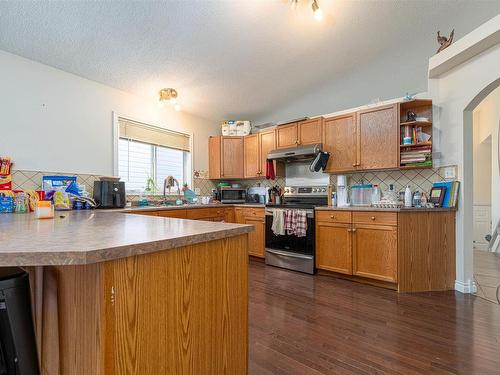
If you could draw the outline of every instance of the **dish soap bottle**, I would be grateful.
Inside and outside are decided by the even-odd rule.
[[[413,207],[412,206],[412,192],[409,185],[406,186],[404,197],[404,207],[409,208]]]

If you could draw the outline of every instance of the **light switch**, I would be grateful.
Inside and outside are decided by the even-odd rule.
[[[456,178],[456,169],[454,166],[444,167],[444,173],[445,179],[449,179],[451,180]]]

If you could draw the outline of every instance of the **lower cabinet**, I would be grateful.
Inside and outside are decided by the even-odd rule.
[[[384,281],[393,282],[397,281],[397,226],[367,225],[354,224],[352,229],[353,237],[353,274],[359,276],[367,277]]]
[[[338,223],[319,222],[316,227],[316,246],[317,250],[316,259],[316,267],[322,269],[347,274],[352,274],[352,230],[350,224]]]
[[[397,257],[398,245],[397,214],[375,213],[349,214],[344,211],[340,211],[332,215],[327,215],[323,212],[317,216],[316,231],[316,268],[325,270],[390,282],[397,282]]]
[[[235,223],[254,225],[255,229],[254,231],[249,233],[248,238],[248,254],[254,256],[264,258],[265,256],[265,213],[264,208],[254,208],[234,207],[234,213]]]

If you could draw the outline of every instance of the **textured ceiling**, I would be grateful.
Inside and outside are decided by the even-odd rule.
[[[312,19],[309,0],[293,12],[285,0],[186,1],[157,2],[93,1],[52,2],[0,1],[0,49],[8,51],[113,87],[155,100],[159,88],[176,87],[184,110],[203,117],[218,120],[225,118],[254,118],[325,82],[356,71],[360,67],[390,50],[399,49],[402,53],[413,44],[427,46],[425,53],[432,54],[436,48],[435,31],[439,29],[447,35],[457,18],[466,20],[467,29],[455,30],[455,36],[459,37],[500,12],[500,1],[366,1],[318,0],[325,13],[325,20],[319,23]]]

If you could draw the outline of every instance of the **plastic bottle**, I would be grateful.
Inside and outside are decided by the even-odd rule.
[[[405,190],[404,201],[404,207],[411,208],[412,206],[412,192],[409,185],[408,184]]]
[[[371,198],[372,204],[375,203],[379,203],[381,199],[381,191],[378,185],[373,185]]]

